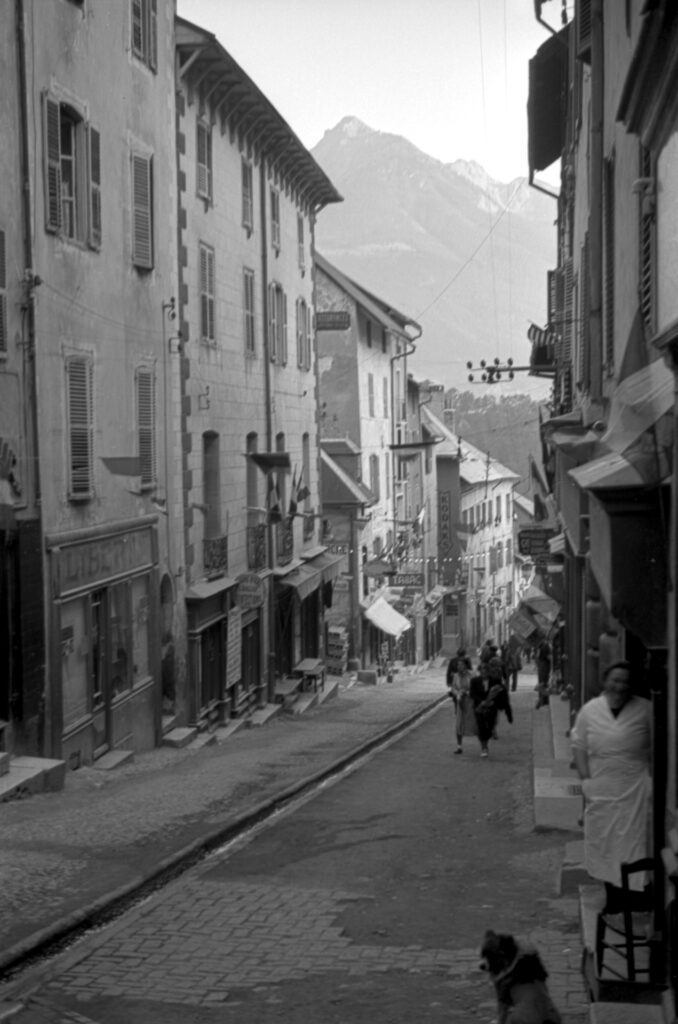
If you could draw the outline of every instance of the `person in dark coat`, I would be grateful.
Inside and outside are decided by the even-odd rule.
[[[507,689],[503,683],[500,664],[497,659],[497,663],[480,664],[477,674],[470,681],[470,694],[476,717],[477,728],[481,749],[481,758],[489,757],[488,744],[493,735],[499,711],[504,711],[509,722],[513,723],[513,716]]]
[[[447,671],[447,687],[455,706],[455,729],[457,746],[454,752],[460,755],[463,751],[463,737],[477,735],[477,730],[474,711],[469,692],[472,669],[472,663],[464,648],[459,648],[455,658],[450,659]]]
[[[538,697],[536,707],[537,709],[549,703],[549,683],[552,666],[552,655],[551,646],[547,640],[543,639],[538,646],[536,655],[537,675],[537,687]]]

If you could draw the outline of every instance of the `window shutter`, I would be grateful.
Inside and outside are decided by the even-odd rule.
[[[153,372],[147,369],[138,369],[136,374],[137,396],[137,423],[142,487],[155,485],[156,480],[157,465],[156,450],[156,407],[155,380]]]
[[[206,246],[200,245],[200,266],[201,328],[201,336],[204,340],[211,341],[215,339],[214,304],[215,282],[215,263],[214,252]]]
[[[157,42],[158,38],[157,23],[157,0],[147,0],[149,6],[148,9],[148,62],[149,66],[153,71],[157,70]]]
[[[92,387],[92,366],[88,359],[73,357],[67,361],[68,399],[69,480],[69,492],[71,497],[88,497],[92,494],[93,471],[93,416]]]
[[[142,0],[132,0],[132,47],[134,54],[144,60],[144,41],[143,18],[143,4]]]
[[[252,169],[250,164],[243,160],[242,165],[242,218],[243,226],[251,232],[253,225]]]
[[[590,290],[589,267],[589,240],[587,233],[581,249],[579,318],[580,324],[577,374],[577,382],[587,390],[590,384],[589,372],[590,338]]]
[[[582,59],[590,61],[591,49],[592,18],[591,9],[591,0],[577,0],[575,13],[576,33],[576,42],[577,56]]]
[[[7,330],[7,296],[6,289],[7,285],[6,268],[6,239],[5,232],[0,229],[0,353],[6,353],[8,345]]]
[[[271,361],[275,362],[277,355],[277,333],[278,329],[277,324],[276,293],[275,285],[269,284],[269,356]]]
[[[303,303],[303,299],[297,299],[297,366],[301,369],[304,364],[304,338],[305,312]]]
[[[574,315],[573,302],[573,295],[574,285],[572,260],[569,256],[565,261],[563,269],[564,288],[563,305],[563,331],[562,358],[564,363],[569,363],[572,358],[572,342]]]
[[[61,163],[60,140],[60,107],[58,102],[46,92],[43,98],[44,122],[44,167],[45,189],[45,228],[51,232],[58,232],[61,227]]]
[[[100,137],[100,132],[90,124],[88,128],[88,168],[89,194],[88,243],[91,248],[100,249],[102,238],[101,180]]]
[[[150,157],[146,157],[134,154],[132,158],[133,223],[133,263],[140,268],[153,269],[152,221],[152,161]]]
[[[288,324],[287,301],[287,296],[280,288],[280,293],[282,305],[282,310],[281,355],[282,356],[281,360],[283,365],[286,365],[288,360]]]
[[[604,253],[603,306],[604,349],[606,369],[611,372],[614,365],[614,338],[615,322],[614,315],[615,269],[614,261],[615,245],[615,165],[613,157],[604,160],[604,178],[603,182],[604,190],[603,223],[604,235],[603,239]]]
[[[655,249],[655,203],[641,194],[640,202],[639,251],[639,294],[641,315],[648,334],[654,333],[654,279]],[[641,146],[640,167],[640,178],[654,178],[651,155],[647,149]]]
[[[306,343],[305,366],[306,370],[310,370],[312,365],[312,320],[311,309],[308,305],[306,308]]]
[[[200,196],[210,199],[211,193],[211,155],[210,151],[211,147],[211,141],[209,129],[206,125],[198,122],[197,129],[197,191]]]

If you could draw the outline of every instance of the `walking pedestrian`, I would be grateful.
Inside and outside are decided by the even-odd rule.
[[[507,672],[507,685],[510,691],[514,693],[517,689],[518,679],[518,674],[522,669],[523,666],[520,654],[520,646],[513,636],[508,645],[508,653],[506,662]]]
[[[537,687],[538,697],[536,706],[536,710],[549,703],[549,686],[552,664],[552,653],[551,646],[545,638],[539,644],[536,654],[537,676]]]
[[[607,900],[604,912],[611,914],[622,912],[621,865],[649,856],[648,813],[650,805],[651,706],[649,701],[634,693],[634,684],[629,663],[622,661],[610,665],[603,676],[603,693],[585,703],[578,713],[571,734],[575,765],[582,782],[584,805],[585,866],[589,875],[605,884]],[[631,889],[642,890],[647,880],[640,874],[629,878]]]
[[[472,668],[471,659],[466,656],[465,648],[459,648],[456,659],[451,659],[448,665],[447,682],[449,692],[455,704],[455,720],[456,748],[454,754],[463,754],[463,737],[477,735],[477,728],[473,704],[470,697],[470,684]],[[449,669],[454,665],[451,673]]]
[[[489,753],[488,748],[489,741],[494,732],[499,711],[503,710],[506,714],[508,721],[512,724],[513,716],[507,690],[501,678],[501,666],[491,662],[484,664],[480,663],[477,674],[470,680],[470,694],[476,718],[477,732],[481,748],[481,758],[487,758]]]

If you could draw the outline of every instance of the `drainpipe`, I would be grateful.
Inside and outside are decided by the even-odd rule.
[[[600,400],[602,393],[602,355],[603,351],[602,302],[603,161],[604,87],[604,61],[602,0],[591,0],[591,162],[589,218],[590,262],[590,392],[592,401]]]
[[[270,453],[273,449],[273,419],[271,374],[268,325],[269,325],[267,228],[267,191],[266,158],[262,155],[260,169],[260,212],[261,234],[262,307],[263,343],[262,348],[264,359],[266,430],[266,450]],[[264,707],[266,702],[275,703],[275,606],[274,579],[272,572],[274,565],[274,531],[269,512],[267,512],[267,536],[268,566],[271,571],[271,577],[269,582],[268,605],[269,630],[266,675],[266,693],[263,686],[259,686],[258,704],[260,708]],[[268,508],[271,479],[271,471],[266,473],[266,488],[265,507]]]

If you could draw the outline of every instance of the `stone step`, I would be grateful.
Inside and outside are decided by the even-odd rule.
[[[267,703],[264,708],[257,708],[245,721],[248,728],[257,728],[263,726],[272,718],[280,714],[283,705]]]
[[[177,716],[174,714],[163,714],[162,719],[162,734],[163,736],[174,729],[177,724]]]
[[[301,715],[311,708],[317,706],[318,702],[318,693],[303,693],[299,695],[290,709],[293,715]]]
[[[598,1002],[590,1004],[589,1015],[590,1024],[664,1024],[665,1018],[661,1006],[655,1005],[614,1002]]]
[[[195,739],[191,740],[187,745],[186,749],[194,750],[198,750],[217,744],[217,736],[216,732],[203,732],[198,734]]]
[[[324,687],[317,693],[319,706],[329,699],[335,697],[339,689],[339,679],[326,678]]]
[[[192,742],[198,734],[198,729],[195,727],[177,727],[172,729],[162,737],[162,745],[177,748],[183,748]]]
[[[134,759],[134,753],[132,750],[118,749],[114,749],[108,751],[92,763],[92,768],[99,771],[112,771],[120,767],[125,764],[131,763]]]
[[[45,792],[54,792],[63,789],[65,778],[66,766],[64,761],[28,756],[17,756],[10,759],[9,771],[0,776],[0,802],[12,799],[19,799],[25,796]]]

